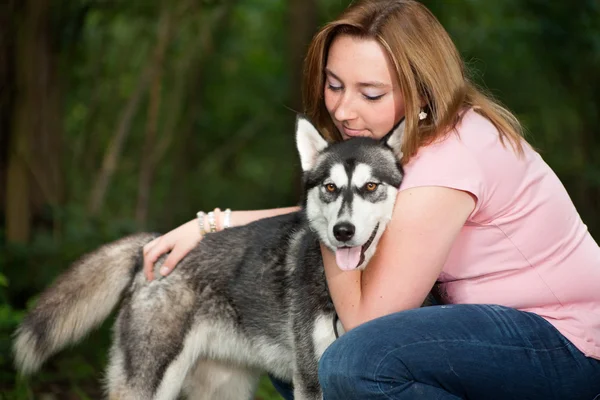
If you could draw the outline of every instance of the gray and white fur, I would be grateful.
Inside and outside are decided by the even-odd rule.
[[[364,268],[375,251],[377,243],[391,216],[396,194],[402,178],[402,169],[399,163],[402,123],[382,140],[359,138],[329,145],[306,119],[298,118],[296,129],[297,145],[303,170],[304,192],[302,211],[257,221],[247,225],[209,234],[185,257],[168,277],[147,282],[142,271],[142,247],[157,235],[144,233],[133,235],[103,246],[79,260],[47,289],[15,333],[14,350],[16,367],[23,373],[34,373],[47,358],[81,338],[104,321],[116,306],[120,304],[105,379],[109,399],[132,400],[169,400],[184,394],[190,399],[251,399],[260,375],[266,372],[283,380],[293,382],[295,400],[322,399],[317,373],[318,359],[335,338],[333,326],[335,311],[327,289],[319,243],[336,252],[349,254],[351,247],[360,252],[359,264],[351,267]],[[158,272],[164,257],[154,266]]]

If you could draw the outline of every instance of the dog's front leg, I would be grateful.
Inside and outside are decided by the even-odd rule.
[[[293,381],[294,387],[294,400],[322,400],[322,393],[318,378],[318,360],[314,343],[312,331],[311,327],[301,326],[297,326],[295,332],[295,360]]]
[[[319,383],[318,382],[318,377],[313,378],[317,380],[310,379],[307,385],[306,377],[302,377],[303,373],[296,373],[294,376],[293,386],[294,384],[294,400],[322,400],[323,398]]]

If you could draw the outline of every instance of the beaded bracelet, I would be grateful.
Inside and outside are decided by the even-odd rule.
[[[231,227],[231,211],[228,207],[224,212],[224,218],[223,229],[227,229]]]
[[[205,229],[205,215],[208,221],[209,227],[209,232],[215,232],[218,230],[217,227],[215,215],[215,211],[221,211],[217,208],[211,212],[205,213],[202,211],[198,211],[197,214],[198,223],[200,228],[201,236],[204,237],[207,232]],[[228,207],[224,212],[223,229],[227,229],[231,227],[231,211]]]
[[[205,213],[202,211],[198,211],[197,213],[197,217],[200,229],[201,235],[203,237],[205,236],[206,232],[204,226],[204,221]]]
[[[207,214],[210,228],[210,232],[216,232],[217,230],[215,219],[215,215],[214,211],[212,211]]]

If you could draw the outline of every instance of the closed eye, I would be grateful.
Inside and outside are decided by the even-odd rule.
[[[381,94],[383,95],[373,96],[363,95],[364,98],[369,101],[376,101],[382,98],[385,94]]]

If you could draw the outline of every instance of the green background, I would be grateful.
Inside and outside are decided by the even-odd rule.
[[[300,70],[307,43],[318,27],[335,16],[349,3],[344,0],[61,0],[7,0],[0,4],[0,291],[0,395],[7,399],[100,399],[100,383],[109,341],[110,320],[79,345],[51,359],[39,374],[29,378],[17,377],[11,365],[10,336],[27,308],[35,302],[36,295],[76,258],[100,244],[137,230],[167,231],[194,217],[196,211],[216,208],[255,209],[294,205],[298,201],[300,169],[293,138],[295,112],[300,110]],[[527,137],[558,174],[595,238],[600,234],[599,196],[600,180],[600,4],[597,0],[561,1],[527,0],[424,0],[448,30],[465,59],[473,79],[516,113],[526,127]],[[277,399],[265,381],[256,398]]]

